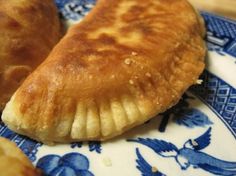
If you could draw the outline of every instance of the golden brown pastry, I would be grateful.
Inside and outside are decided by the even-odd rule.
[[[60,24],[55,5],[52,0],[0,0],[0,111],[1,111],[14,92],[19,86],[27,75],[46,58],[53,46],[58,42],[60,35]]]
[[[40,170],[35,169],[32,164],[29,160],[15,144],[15,143],[12,142],[4,138],[0,137],[0,175],[3,176],[37,176],[41,175],[39,171]]]
[[[110,1],[104,0],[99,0],[96,6],[88,16],[80,23],[70,28],[66,35],[53,50],[47,59],[26,80],[13,96],[3,112],[3,121],[14,131],[44,142],[64,142],[86,140],[104,140],[116,136],[133,127],[143,123],[157,114],[164,111],[177,103],[184,91],[197,80],[204,67],[205,46],[203,41],[204,29],[201,20],[189,3],[185,0],[114,0]]]

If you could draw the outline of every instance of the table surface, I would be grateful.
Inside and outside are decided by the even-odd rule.
[[[207,11],[220,15],[228,17],[236,20],[236,0],[189,0],[196,8],[202,10]]]

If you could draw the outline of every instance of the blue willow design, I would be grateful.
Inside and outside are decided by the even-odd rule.
[[[193,86],[190,90],[198,97],[203,101],[220,117],[229,129],[233,131],[232,133],[236,138],[236,89],[234,88],[218,77],[209,72],[205,70],[203,74],[201,75],[200,79],[204,80],[203,81],[202,85]]]
[[[138,148],[136,148],[137,161],[136,159],[137,166],[136,166],[138,170],[142,173],[142,176],[166,176],[166,175],[160,172],[160,170],[159,172],[157,168],[150,165],[143,157],[140,152]]]
[[[215,51],[222,55],[224,55],[224,53],[226,53],[233,56],[234,57],[236,57],[236,26],[235,22],[229,20],[224,18],[215,16],[205,12],[202,12],[202,15],[205,21],[207,28],[207,39],[206,39],[208,43],[208,50]]]
[[[55,0],[57,6],[61,15],[61,17],[67,20],[70,20],[77,21],[81,19],[92,9],[96,2],[96,0]]]
[[[230,162],[219,159],[216,158],[206,153],[202,152],[202,150],[209,146],[211,142],[211,126],[205,133],[195,139],[190,139],[185,142],[182,148],[178,149],[175,145],[169,142],[164,141],[164,140],[145,138],[144,138],[131,139],[127,141],[135,142],[139,143],[148,147],[154,151],[157,154],[163,157],[168,158],[174,158],[182,170],[186,170],[191,166],[196,169],[201,169],[216,175],[229,176],[231,176],[236,175],[236,162]],[[148,169],[147,165],[146,168]]]
[[[92,153],[92,151],[96,151],[97,153],[101,153],[102,149],[101,148],[101,142],[97,141],[92,141],[88,143],[89,145],[89,149]]]
[[[189,128],[200,127],[206,127],[204,126],[214,124],[209,120],[208,116],[198,109],[192,108],[191,108],[189,103],[188,100],[192,100],[196,98],[189,96],[186,92],[182,97],[178,104],[166,111],[167,112],[162,113],[163,117],[159,127],[159,131],[161,132],[165,132],[166,128],[171,117],[173,116],[173,119],[177,124],[185,126]]]
[[[205,70],[200,77],[204,82],[200,85],[191,86],[190,90],[193,94],[202,100],[207,106],[211,108],[216,115],[220,117],[235,137],[236,137],[236,89],[218,77],[206,70]],[[187,98],[185,94],[180,102],[180,103],[163,114],[164,116],[161,124],[159,128],[160,131],[165,131],[171,113],[177,114],[177,117],[184,117],[177,120],[175,116],[175,118],[177,123],[185,124],[187,127],[192,125],[201,121],[204,122],[201,126],[210,125],[213,123],[207,118],[206,114],[205,116],[202,112],[194,110],[188,109],[189,105],[186,100],[193,98],[188,96]],[[191,111],[195,111],[192,117],[202,117],[197,119],[191,118]],[[186,122],[186,117],[189,117],[188,122]],[[191,123],[191,119],[195,119],[192,121]]]
[[[77,148],[75,147],[81,148],[83,146],[83,142],[75,142],[71,143],[71,148]]]
[[[186,108],[188,109],[183,109],[177,114],[175,114],[174,119],[177,124],[186,126],[186,127],[190,128],[194,128],[195,126],[204,127],[208,125],[212,125],[213,123],[208,117],[208,116],[198,109],[192,108]]]
[[[100,141],[92,141],[88,142],[89,151],[91,152],[95,151],[95,152],[100,154],[102,150],[102,146]],[[83,146],[83,142],[75,142],[71,143],[71,148],[77,148],[75,147],[81,148]]]
[[[45,175],[52,176],[94,176],[94,174],[93,173],[89,171],[89,161],[87,157],[86,156],[79,153],[68,153],[62,156],[56,155],[47,155],[39,159],[36,165],[36,167],[43,170]]]

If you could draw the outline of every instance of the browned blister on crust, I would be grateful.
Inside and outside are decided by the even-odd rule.
[[[61,29],[58,14],[53,0],[0,0],[0,111],[2,111],[5,105],[10,99],[10,98],[23,81],[48,55],[53,46],[57,43],[61,35]]]
[[[104,140],[121,134],[131,128],[143,123],[152,117],[176,104],[186,89],[195,83],[204,68],[205,45],[203,40],[204,28],[199,16],[186,0],[115,0],[111,1],[99,0],[90,14],[80,23],[70,28],[67,34],[54,49],[47,59],[26,80],[11,99],[3,113],[3,120],[11,129],[35,139],[45,142],[65,142],[87,140]]]
[[[19,148],[17,148],[16,144],[4,138],[0,137],[0,166],[1,176],[40,176],[41,174],[39,170],[35,169],[31,162],[30,161],[23,153]]]

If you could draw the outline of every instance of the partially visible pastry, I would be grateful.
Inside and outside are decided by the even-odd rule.
[[[0,137],[0,176],[39,176],[41,175],[39,170],[35,169],[31,162],[30,161],[22,152],[16,145],[16,144],[4,138]]]
[[[53,47],[58,41],[61,36],[61,29],[58,14],[53,0],[0,0],[0,111],[1,111],[14,92],[28,75],[45,59]]]

